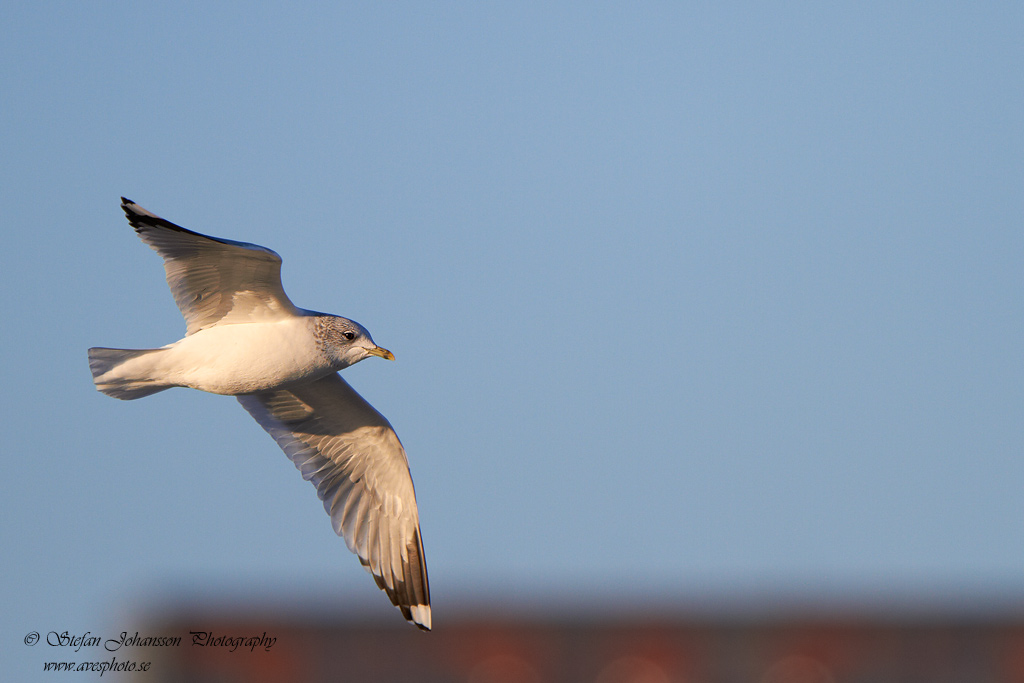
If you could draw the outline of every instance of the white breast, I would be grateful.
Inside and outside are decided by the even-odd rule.
[[[315,344],[311,317],[295,317],[275,322],[216,325],[193,334],[168,347],[169,352],[161,357],[164,375],[178,384],[213,393],[235,395],[278,388],[299,381],[310,381],[333,371],[327,359]]]

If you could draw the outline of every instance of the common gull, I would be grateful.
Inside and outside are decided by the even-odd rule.
[[[188,387],[217,394],[232,395],[276,441],[307,480],[314,484],[334,527],[407,620],[428,631],[431,626],[429,588],[414,489],[405,452],[390,423],[341,378],[338,371],[371,356],[394,360],[393,353],[375,344],[366,328],[349,319],[295,307],[283,291],[280,277],[281,257],[262,246],[201,235],[159,217],[123,197],[121,206],[137,234],[163,258],[168,285],[187,325],[185,338],[158,349],[89,348],[88,358],[96,388],[110,396],[131,401],[172,387]]]

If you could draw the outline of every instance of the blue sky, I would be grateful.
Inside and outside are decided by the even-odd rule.
[[[356,599],[377,589],[332,531],[313,490],[259,426],[231,399],[178,389],[126,404],[98,394],[91,385],[84,351],[90,346],[158,347],[184,334],[157,256],[136,238],[117,207],[120,194],[195,231],[266,245],[282,254],[284,286],[297,305],[353,317],[397,356],[396,364],[371,360],[345,371],[350,382],[391,420],[407,447],[417,491],[438,624],[448,604],[473,591],[526,597],[565,591],[629,596],[796,593],[1024,596],[1024,365],[1021,360],[1024,239],[1024,11],[1018,3],[731,4],[727,3],[339,3],[309,7],[215,3],[169,8],[147,3],[62,4],[10,2],[0,29],[0,208],[5,235],[2,355],[6,422],[0,483],[8,590],[3,594],[4,642],[32,672],[42,656],[19,642],[28,630],[96,630],[133,606],[191,591]]]

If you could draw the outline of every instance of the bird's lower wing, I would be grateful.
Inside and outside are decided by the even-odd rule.
[[[409,620],[429,631],[431,622],[428,579],[419,526],[415,494],[404,450],[389,422],[335,373],[306,385],[236,397],[242,405],[273,438],[316,489],[336,531],[374,577],[378,585]]]

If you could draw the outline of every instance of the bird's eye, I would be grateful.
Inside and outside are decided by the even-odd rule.
[[[353,340],[356,336],[354,332],[350,331],[347,331],[343,333],[343,335],[347,340]]]

